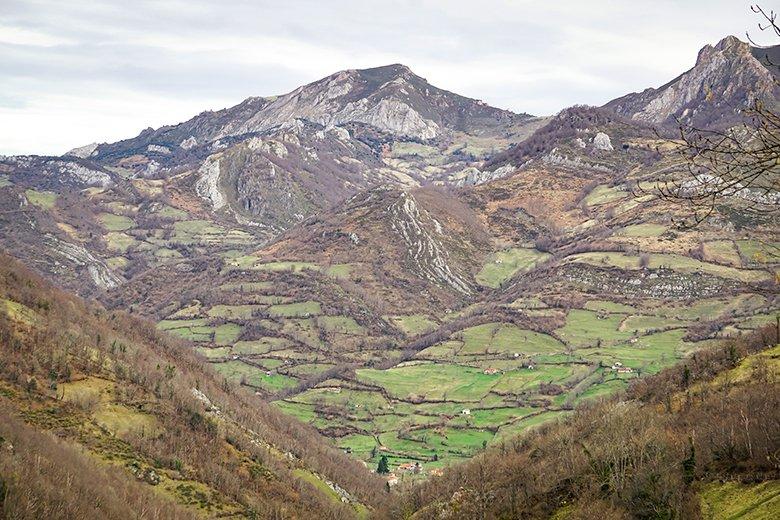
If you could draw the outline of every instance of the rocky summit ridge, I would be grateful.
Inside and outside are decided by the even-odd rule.
[[[605,107],[636,121],[656,125],[674,124],[676,119],[699,126],[727,126],[740,120],[740,111],[759,99],[773,99],[777,93],[777,86],[774,76],[773,66],[761,57],[775,53],[775,48],[755,48],[733,36],[727,36],[715,45],[706,45],[700,50],[694,67],[661,87],[647,89],[642,92],[629,94],[607,103]]]

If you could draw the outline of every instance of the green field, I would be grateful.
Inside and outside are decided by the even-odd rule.
[[[774,242],[766,242],[755,240],[738,240],[737,245],[740,252],[747,260],[748,262],[756,264],[780,263],[780,243]]]
[[[652,269],[667,268],[682,272],[700,272],[724,278],[747,282],[757,282],[767,280],[771,277],[768,272],[761,270],[745,270],[697,260],[693,258],[674,254],[650,254],[648,267]],[[566,258],[566,262],[581,262],[596,265],[604,265],[617,267],[623,269],[639,269],[639,256],[615,252],[590,252],[572,255]]]
[[[273,305],[268,308],[268,312],[273,316],[286,317],[307,317],[311,315],[317,315],[321,313],[320,303],[315,301],[305,301],[296,303]]]
[[[503,283],[519,272],[530,270],[538,264],[548,258],[550,254],[529,248],[513,248],[495,253],[489,256],[486,263],[481,270],[476,276],[476,281],[482,285],[493,288],[497,288]]]
[[[699,493],[703,518],[709,518],[715,520],[775,520],[780,510],[780,481],[775,480],[756,484],[743,484],[735,482],[727,482],[723,483],[715,482],[702,485]]]
[[[108,213],[102,213],[97,216],[105,228],[110,231],[124,231],[132,228],[136,226],[136,223],[130,218],[125,216]]]
[[[617,232],[617,235],[631,237],[656,237],[662,235],[667,229],[667,227],[662,225],[650,223],[644,223],[642,224],[630,225],[623,228]]]
[[[39,191],[32,189],[28,189],[24,192],[29,203],[44,209],[51,209],[55,206],[58,196],[56,193],[48,191]]]
[[[254,311],[262,307],[255,305],[225,305],[221,304],[212,306],[207,312],[208,317],[221,318],[243,318],[247,319],[252,317]]]
[[[604,185],[597,186],[585,197],[584,202],[589,206],[597,206],[620,200],[629,196],[628,192]]]
[[[221,363],[214,363],[212,366],[223,376],[233,381],[240,382],[272,392],[295,386],[298,380],[276,373],[271,373],[271,375],[267,375],[266,371],[240,361],[228,361]]]
[[[303,261],[269,261],[236,246],[226,246],[220,254],[224,261],[216,291],[182,296],[158,327],[196,343],[195,347],[225,378],[270,395],[310,380],[310,385],[274,405],[333,438],[335,444],[372,466],[381,454],[389,456],[391,468],[416,459],[432,469],[466,459],[492,443],[564,416],[577,404],[624,390],[631,380],[667,368],[703,345],[682,340],[689,328],[710,320],[724,319],[732,333],[772,321],[773,299],[756,295],[734,295],[694,301],[588,299],[587,293],[567,303],[561,296],[520,292],[494,306],[495,314],[481,313],[482,304],[453,306],[444,314],[418,307],[405,314],[389,311],[361,308],[356,300],[339,301],[343,287],[332,279],[365,276],[365,264],[315,264]],[[769,277],[769,271],[738,268],[712,256],[722,240],[710,240],[708,262],[673,254],[651,255],[651,266],[665,266],[683,272],[705,272],[739,281]],[[534,249],[512,248],[491,256],[477,278],[483,285],[498,287],[518,272],[547,257]],[[638,256],[612,252],[575,254],[562,260],[639,270]],[[442,323],[459,328],[448,331],[442,340],[416,352],[407,351],[401,361],[384,369],[380,363],[400,357],[405,346],[420,340],[412,337],[437,328]],[[624,227],[623,236],[668,238],[665,226],[640,225]],[[209,235],[210,231],[189,220],[180,233]],[[342,370],[318,385],[313,378],[335,367]]]
[[[706,261],[730,265],[736,267],[742,267],[742,261],[739,253],[733,241],[729,240],[722,240],[718,241],[710,241],[702,243]]]
[[[414,335],[434,328],[436,324],[432,320],[425,316],[420,314],[414,315],[407,315],[389,316],[385,317],[389,321],[395,325],[407,335]]]
[[[130,248],[138,244],[138,243],[133,237],[121,232],[110,232],[105,235],[106,245],[109,250],[124,253]]]

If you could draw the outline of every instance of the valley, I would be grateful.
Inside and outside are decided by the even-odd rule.
[[[149,484],[182,516],[302,517],[323,509],[336,519],[395,511],[393,487],[423,515],[434,506],[460,511],[447,476],[471,471],[483,459],[542,432],[568,428],[596,407],[607,407],[688,363],[761,335],[762,348],[772,348],[767,335],[779,324],[780,238],[776,212],[754,210],[777,201],[777,194],[742,188],[716,201],[716,210],[695,227],[683,225],[692,209],[663,195],[663,187],[690,175],[674,117],[719,128],[742,120],[731,80],[774,103],[777,86],[751,46],[732,37],[702,49],[695,67],[663,87],[621,97],[601,107],[574,106],[548,118],[517,114],[434,87],[403,65],[341,71],[277,97],[250,97],[232,108],[204,112],[183,123],[145,130],[131,140],[82,146],[60,157],[0,156],[0,246],[4,249],[0,313],[8,346],[14,337],[14,363],[1,363],[0,405],[15,417],[15,432],[46,431],[89,452],[87,466],[97,460]],[[722,494],[742,485],[709,480],[701,493],[705,509],[727,508]],[[78,325],[29,360],[21,352],[69,319]],[[204,445],[196,449],[176,442],[191,425]],[[776,501],[776,475],[755,495]],[[434,505],[414,495],[415,489],[433,489]],[[73,355],[76,371],[61,369]],[[231,469],[215,470],[209,456]],[[390,475],[374,474],[385,463]]]

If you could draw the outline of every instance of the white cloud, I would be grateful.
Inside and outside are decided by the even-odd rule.
[[[185,1],[127,0],[3,0],[0,27],[0,153],[57,153],[93,141],[108,141],[134,136],[141,128],[178,122],[209,108],[221,108],[250,96],[279,94],[336,71],[402,62],[437,86],[519,112],[550,114],[575,103],[602,104],[625,93],[663,84],[693,65],[698,49],[729,34],[744,35],[745,30],[767,43],[746,0],[658,0],[651,2],[560,0],[552,3],[533,0],[431,0],[425,1],[333,0],[253,1],[189,0]]]
[[[42,47],[50,47],[72,43],[72,40],[41,32],[18,27],[0,25],[0,43],[15,45]]]

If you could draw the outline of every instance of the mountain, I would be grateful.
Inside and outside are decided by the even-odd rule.
[[[84,518],[88,516],[104,518],[194,518],[226,516],[304,518],[316,514],[331,518],[351,518],[381,504],[384,493],[382,480],[323,441],[315,432],[227,382],[199,361],[185,345],[155,331],[154,325],[119,311],[110,311],[61,292],[4,254],[0,258],[0,347],[4,359],[0,367],[0,408],[4,414],[0,429],[0,513],[11,518]]]
[[[363,123],[394,136],[422,140],[441,139],[455,132],[462,132],[473,135],[504,132],[532,118],[526,114],[517,114],[491,107],[479,101],[460,96],[433,86],[403,65],[396,64],[371,69],[342,71],[279,96],[249,98],[236,106],[215,112],[205,112],[184,123],[155,130],[148,129],[135,138],[110,145],[99,145],[89,155],[98,159],[133,150],[146,151],[149,146],[166,147],[171,151],[189,150],[219,140],[265,131],[300,119],[329,128],[351,123]]]
[[[654,125],[674,125],[676,120],[699,127],[724,128],[741,120],[740,110],[748,107],[756,100],[774,101],[778,93],[776,65],[770,65],[765,58],[777,54],[777,48],[754,48],[733,36],[728,36],[714,46],[708,45],[701,49],[694,67],[661,87],[647,89],[640,93],[629,94],[609,102],[604,107],[634,120]]]
[[[122,311],[157,324],[147,335],[176,346],[171,364],[191,359],[210,388],[197,387],[227,415],[221,385],[242,398],[229,410],[257,410],[270,424],[267,435],[285,443],[290,432],[309,432],[317,455],[292,460],[289,470],[323,490],[323,479],[344,488],[355,501],[333,513],[334,519],[373,506],[381,518],[383,498],[372,502],[371,492],[398,484],[389,501],[407,489],[430,489],[440,511],[458,518],[457,510],[448,507],[462,462],[551,423],[571,421],[603,397],[628,389],[724,341],[774,323],[778,307],[776,221],[751,210],[751,198],[737,194],[719,200],[717,211],[693,230],[676,226],[690,209],[657,196],[657,186],[689,176],[673,145],[648,121],[608,107],[573,106],[548,119],[511,114],[436,88],[401,65],[338,73],[277,98],[258,98],[117,143],[83,147],[64,157],[0,157],[0,246],[62,287],[101,302],[103,315]],[[746,71],[744,53],[725,44],[701,53],[713,66],[688,76],[729,82],[723,71]],[[720,126],[736,113],[705,98],[696,114]],[[393,475],[379,480],[352,459],[375,468],[385,457]],[[282,495],[299,482],[280,469]],[[439,511],[422,498],[405,511]],[[454,475],[438,493],[436,475]],[[694,80],[678,79],[670,97]],[[551,507],[565,499],[547,489]],[[125,379],[110,373],[108,379],[122,387]],[[749,95],[762,95],[760,80]],[[427,478],[432,488],[415,487]],[[35,304],[8,297],[33,309]]]

